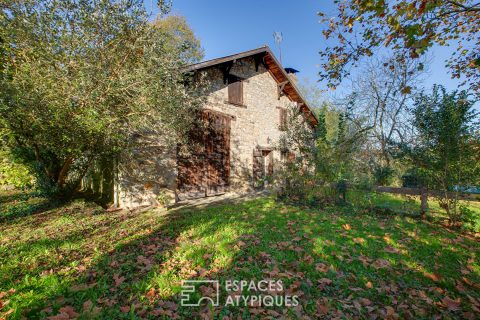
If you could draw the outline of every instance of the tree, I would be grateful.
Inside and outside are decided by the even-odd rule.
[[[372,56],[375,49],[384,46],[394,51],[400,55],[416,58],[423,55],[434,45],[447,46],[454,43],[454,49],[447,65],[451,70],[452,77],[459,78],[464,75],[472,89],[480,93],[480,61],[478,49],[480,45],[480,37],[478,37],[478,25],[480,21],[480,2],[472,0],[444,1],[416,0],[394,0],[390,1],[380,0],[345,0],[336,2],[338,11],[337,17],[327,17],[325,13],[319,13],[325,26],[323,34],[326,39],[335,38],[338,42],[334,45],[321,52],[323,70],[320,74],[321,79],[329,80],[329,86],[334,87],[349,73],[350,66],[355,66],[363,56]]]
[[[414,167],[418,168],[425,186],[432,190],[439,190],[443,193],[438,197],[441,205],[446,211],[451,223],[456,225],[461,219],[461,213],[458,209],[458,187],[479,183],[480,173],[480,156],[479,149],[480,137],[478,129],[478,114],[473,107],[474,101],[470,100],[465,91],[447,93],[442,86],[434,86],[432,94],[421,94],[416,98],[413,110],[413,125],[416,132],[415,143],[410,145],[400,144],[401,153],[410,163]]]
[[[366,138],[365,134],[368,130],[357,125],[351,101],[345,101],[335,104],[325,98],[325,91],[319,89],[317,85],[309,83],[308,81],[303,81],[300,86],[303,95],[313,109],[319,121],[315,134],[315,148],[311,148],[310,152],[314,153],[313,162],[316,169],[317,180],[330,183],[344,179],[348,179],[351,182],[358,179],[360,174],[364,174],[365,170],[364,162],[359,158],[361,150]]]
[[[77,1],[73,0],[41,1],[28,0],[11,2],[2,5],[0,15],[0,51],[4,53],[0,70],[0,126],[6,129],[14,143],[10,146],[37,172],[37,180],[52,188],[65,194],[70,193],[77,188],[81,179],[95,160],[104,157],[112,157],[127,148],[131,135],[145,132],[156,133],[173,144],[185,135],[194,119],[194,115],[200,104],[196,89],[191,86],[185,86],[185,76],[181,70],[188,61],[181,60],[185,56],[190,57],[193,47],[172,45],[183,37],[154,26],[149,21],[141,0],[124,1],[102,0]]]
[[[34,183],[33,175],[30,168],[22,163],[21,159],[18,159],[3,142],[0,146],[0,188],[5,187],[12,187],[22,189],[27,189],[32,187]],[[0,129],[0,141],[5,142],[3,141],[9,137]]]
[[[391,142],[405,142],[411,137],[411,127],[409,121],[408,107],[412,104],[414,95],[421,90],[418,84],[423,74],[424,61],[417,59],[411,59],[395,56],[382,59],[371,59],[363,65],[362,71],[352,82],[352,92],[345,98],[352,106],[352,113],[356,116],[351,120],[359,130],[366,130],[367,136],[366,146],[369,150],[369,157],[368,162],[370,163],[378,184],[387,184],[394,172],[391,151]]]
[[[199,40],[190,28],[185,18],[178,15],[169,15],[164,17],[159,17],[155,20],[154,25],[166,34],[166,38],[170,40],[165,44],[169,47],[168,50],[179,52],[181,56],[181,60],[190,63],[194,63],[198,62],[204,58],[204,51],[202,48]]]
[[[335,201],[337,196],[331,187],[335,185],[345,184],[345,180],[354,181],[354,169],[356,162],[355,156],[362,138],[362,134],[355,131],[349,120],[348,111],[332,110],[325,103],[320,110],[316,109],[318,124],[313,130],[306,123],[300,111],[293,106],[289,110],[287,120],[287,129],[280,139],[279,150],[285,153],[294,151],[297,156],[293,159],[288,159],[284,170],[281,175],[284,184],[280,194],[284,197],[297,201],[315,204]],[[327,114],[331,117],[330,121],[327,121]]]

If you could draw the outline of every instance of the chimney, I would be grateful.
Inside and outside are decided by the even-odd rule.
[[[296,85],[298,84],[298,79],[296,75],[299,71],[293,68],[288,68],[290,67],[286,68],[285,69],[285,70],[290,81]]]

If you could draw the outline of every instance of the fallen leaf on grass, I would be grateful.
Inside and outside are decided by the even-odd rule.
[[[424,276],[432,280],[433,281],[437,282],[440,281],[441,277],[441,276],[436,273],[432,273],[424,272]]]
[[[14,312],[14,309],[9,309],[9,310],[3,313],[2,316],[5,318],[0,318],[0,319],[4,320],[2,319],[6,319],[6,317],[10,314]]]
[[[386,309],[386,318],[389,319],[394,319],[398,318],[398,314],[396,314],[394,308],[390,306],[387,306]]]
[[[386,246],[384,249],[385,253],[386,252],[397,254],[401,252],[397,249],[391,246]]]
[[[319,272],[325,273],[329,270],[329,266],[323,263],[317,263],[315,267],[315,270]]]
[[[365,239],[358,237],[360,238],[353,238],[353,241],[358,244],[363,244],[365,241]]]
[[[348,224],[343,224],[342,227],[343,229],[349,231],[347,230],[351,230],[351,226]]]
[[[68,289],[71,291],[74,292],[84,291],[93,287],[96,286],[96,283],[89,284],[85,284],[86,283],[82,284],[74,285]]]
[[[327,315],[329,311],[329,307],[321,301],[317,301],[316,304],[317,314],[321,316]]]
[[[10,300],[1,301],[0,299],[0,310],[2,310],[8,303],[9,305]]]
[[[372,263],[372,266],[377,269],[380,269],[389,267],[390,265],[389,261],[388,261],[384,259],[378,259]]]
[[[317,281],[321,284],[323,284],[328,285],[332,283],[332,280],[327,278],[322,278]]]
[[[125,277],[121,276],[118,275],[120,274],[115,274],[114,273],[113,278],[115,282],[115,287],[117,287],[121,285],[125,280]]]
[[[126,313],[130,312],[131,306],[127,306],[129,305],[120,307],[120,309],[122,313]]]
[[[83,305],[83,310],[86,311],[90,311],[92,308],[93,304],[91,300],[88,300],[84,302]]]
[[[370,289],[374,287],[373,286],[372,282],[368,281],[370,282],[367,282],[365,286]]]
[[[147,291],[146,296],[150,298],[154,297],[156,292],[155,288],[152,287],[151,289]]]
[[[364,306],[368,306],[372,304],[371,300],[370,300],[367,298],[359,298],[359,302]]]
[[[460,298],[458,298],[454,300],[448,297],[444,297],[441,301],[441,305],[446,308],[450,311],[456,311],[460,310],[460,305],[461,303]]]
[[[462,280],[468,285],[473,287],[480,288],[480,286],[475,283],[472,282],[472,281],[465,277],[462,277]]]
[[[69,320],[70,318],[68,314],[64,313],[59,313],[59,314],[52,316],[46,318],[49,320]]]
[[[246,243],[240,240],[241,241],[238,241],[236,245],[240,248],[247,246],[246,245]]]
[[[332,284],[332,280],[331,280],[327,278],[322,278],[317,281],[319,283],[318,288],[321,290],[323,290],[325,286],[329,286],[328,285]]]
[[[52,316],[51,316],[46,319],[53,320],[65,320],[74,319],[78,317],[80,315],[76,312],[75,312],[74,308],[70,306],[66,306],[59,309],[59,314]]]
[[[152,315],[156,317],[163,316],[167,316],[169,318],[173,318],[174,314],[173,311],[169,310],[164,310],[163,308],[160,308],[153,310],[149,313]]]

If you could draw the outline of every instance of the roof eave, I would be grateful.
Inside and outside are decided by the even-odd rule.
[[[184,68],[185,72],[190,72],[199,70],[211,67],[234,60],[236,60],[262,53],[265,53],[269,55],[277,66],[283,75],[289,82],[289,84],[293,89],[296,93],[300,101],[296,101],[301,103],[307,108],[309,115],[313,121],[310,121],[314,127],[318,124],[318,120],[316,116],[305,100],[296,84],[290,80],[287,73],[281,64],[277,59],[269,47],[265,45],[261,47],[232,55],[227,56],[209,60],[191,65]],[[280,80],[276,79],[278,81]]]

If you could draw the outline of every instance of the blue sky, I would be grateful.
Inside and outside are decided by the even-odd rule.
[[[295,1],[281,0],[246,0],[242,1],[214,0],[173,0],[173,13],[185,16],[205,50],[205,59],[210,59],[251,49],[267,44],[279,56],[278,52],[273,39],[273,32],[281,31],[283,35],[282,50],[282,60],[284,67],[292,67],[301,71],[298,75],[300,79],[306,78],[312,83],[317,82],[320,60],[319,53],[326,45],[321,33],[322,29],[316,13],[322,11],[333,14],[334,10],[333,0],[299,0]],[[425,86],[429,87],[435,83],[443,84],[450,89],[455,89],[459,81],[450,79],[443,61],[450,56],[451,48],[436,47],[431,50],[432,60],[430,72],[425,81]],[[146,7],[150,9],[157,0],[145,0]],[[337,93],[342,93],[346,88],[344,84],[338,88]],[[326,89],[326,85],[318,82],[319,89]]]

